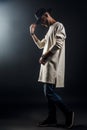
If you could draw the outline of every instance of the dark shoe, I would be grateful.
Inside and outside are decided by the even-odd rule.
[[[47,119],[41,122],[39,122],[38,126],[42,127],[55,126],[57,125],[57,121],[58,120],[54,119],[47,118]]]
[[[74,122],[74,112],[70,112],[66,115],[66,119],[65,126],[67,128],[71,128],[73,126]]]

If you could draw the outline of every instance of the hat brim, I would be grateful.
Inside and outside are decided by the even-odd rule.
[[[41,18],[39,18],[36,22],[37,26],[39,24],[41,24]]]

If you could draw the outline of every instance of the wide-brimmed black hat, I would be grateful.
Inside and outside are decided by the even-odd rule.
[[[35,17],[37,21],[36,20],[36,24],[40,24],[41,22],[41,18],[44,13],[47,12],[50,14],[51,14],[52,10],[52,8],[47,9],[43,8],[41,8],[37,10],[35,14]]]

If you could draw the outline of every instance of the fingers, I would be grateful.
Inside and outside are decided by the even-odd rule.
[[[46,59],[45,61],[42,57],[39,59],[39,63],[45,65],[46,63]]]
[[[36,24],[31,25],[35,28],[36,26]]]
[[[31,23],[30,28],[36,28],[36,24],[32,24]]]
[[[29,28],[30,32],[30,33],[34,33],[36,28],[36,24],[31,24]]]
[[[39,61],[39,63],[45,65],[46,62],[44,61]]]

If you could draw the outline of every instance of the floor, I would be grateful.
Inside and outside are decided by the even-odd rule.
[[[11,105],[10,103],[9,107],[4,106],[4,108],[3,106],[0,112],[0,130],[64,130],[64,129],[66,130],[63,126],[65,120],[63,115],[61,111],[59,110],[57,111],[58,125],[57,127],[38,127],[37,124],[38,122],[43,120],[44,119],[45,119],[47,111],[47,107],[43,104],[44,105],[37,104],[39,105],[32,104],[34,105],[30,104],[27,105],[23,104],[19,105],[17,104]],[[74,104],[73,105],[73,109],[75,113],[75,118],[74,125],[72,129],[73,130],[87,130],[87,108],[84,103],[84,105],[78,104],[80,105]]]

